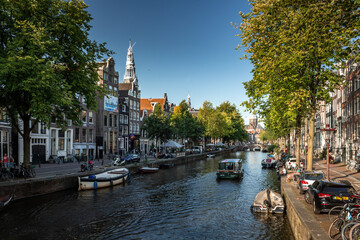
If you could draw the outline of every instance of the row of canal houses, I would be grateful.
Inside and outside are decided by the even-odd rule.
[[[112,57],[98,64],[99,84],[103,84],[108,93],[107,96],[98,99],[97,111],[88,110],[85,105],[80,117],[83,124],[80,126],[73,125],[71,121],[68,121],[68,127],[65,131],[56,126],[55,122],[50,123],[50,129],[44,124],[40,122],[33,129],[31,135],[31,160],[33,164],[44,163],[49,162],[56,157],[65,158],[77,155],[82,156],[86,156],[91,159],[100,158],[105,158],[111,155],[124,155],[132,151],[136,151],[145,154],[149,153],[152,143],[141,130],[141,126],[144,118],[150,114],[156,104],[160,104],[163,110],[168,113],[173,110],[175,104],[169,104],[166,92],[163,98],[145,99],[141,99],[141,92],[135,70],[135,65],[133,51],[133,47],[130,42],[127,54],[125,72],[122,82],[119,79],[119,74],[115,69],[115,62]],[[5,153],[13,156],[16,162],[22,162],[24,157],[23,150],[23,142],[21,137],[11,126],[5,112],[0,110],[0,159],[2,159]],[[81,96],[78,96],[80,101],[82,101]]]
[[[345,78],[345,84],[341,86],[331,93],[332,101],[328,104],[320,103],[320,108],[315,117],[314,151],[316,155],[320,156],[320,153],[326,149],[326,138],[325,131],[320,130],[325,128],[326,124],[329,124],[329,127],[337,130],[331,135],[330,148],[330,153],[333,157],[342,162],[347,164],[351,161],[360,160],[356,158],[360,151],[360,64],[349,61],[345,69],[340,69],[337,73]],[[306,153],[307,147],[308,128],[309,124],[305,123],[303,126],[301,140],[301,152]],[[295,140],[295,133],[291,133],[292,140]],[[296,141],[290,141],[294,143]]]

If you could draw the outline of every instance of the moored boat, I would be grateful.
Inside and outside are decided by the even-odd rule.
[[[242,177],[243,173],[242,163],[240,159],[226,159],[219,162],[219,168],[216,174],[218,179],[237,179],[241,177]]]
[[[275,168],[278,161],[276,160],[274,155],[268,154],[267,158],[262,160],[261,163],[262,167],[265,168]]]
[[[251,211],[255,212],[266,213],[284,213],[285,208],[283,199],[280,194],[268,188],[269,189],[259,192],[256,196],[254,200],[254,204],[250,206]]]
[[[12,194],[8,194],[10,195],[7,195],[0,197],[0,209],[4,207],[9,204],[9,203],[13,198],[14,195]]]
[[[142,173],[154,173],[158,171],[159,169],[160,168],[150,167],[143,167],[141,168],[140,168],[139,172]]]
[[[211,158],[215,157],[215,154],[207,154],[207,158]]]
[[[124,183],[130,178],[130,174],[128,169],[126,168],[118,168],[102,173],[78,178],[79,183],[79,187],[78,190],[87,190],[108,187],[119,184]]]

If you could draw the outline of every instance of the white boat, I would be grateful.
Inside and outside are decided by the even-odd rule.
[[[209,158],[211,158],[215,157],[215,154],[207,154],[208,159]]]
[[[87,190],[100,188],[111,187],[109,186],[117,185],[123,183],[129,179],[129,170],[126,168],[117,168],[119,169],[114,169],[103,173],[82,177],[78,177],[79,185],[78,191],[84,190]]]
[[[285,208],[283,199],[282,198],[281,194],[277,193],[269,188],[265,190],[260,192],[255,196],[254,203],[250,208],[252,212],[266,213],[284,213]]]
[[[160,168],[150,167],[143,167],[139,169],[140,173],[154,173],[158,171],[159,169]]]

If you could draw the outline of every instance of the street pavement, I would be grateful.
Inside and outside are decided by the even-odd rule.
[[[354,187],[357,192],[360,193],[360,173],[352,171],[346,169],[346,165],[342,163],[335,164],[329,164],[330,174],[330,180],[348,180]],[[295,182],[288,183],[291,185],[294,192],[297,200],[303,204],[308,214],[312,214],[319,223],[322,228],[327,232],[331,224],[330,220],[328,218],[328,213],[314,214],[312,205],[306,203],[304,199],[304,195],[300,195]],[[314,170],[323,171],[326,175],[327,165],[325,160],[314,159],[313,166]]]

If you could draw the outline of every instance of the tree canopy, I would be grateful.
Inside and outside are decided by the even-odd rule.
[[[86,10],[87,6],[83,1],[77,0],[70,1],[60,0],[14,0],[0,2],[1,11],[0,16],[0,107],[5,108],[13,126],[24,139],[24,163],[29,165],[30,157],[30,134],[32,127],[29,122],[33,120],[35,124],[41,121],[49,125],[51,118],[55,117],[59,126],[65,126],[67,118],[79,123],[79,114],[83,107],[77,96],[82,96],[88,108],[95,109],[96,105],[96,97],[103,91],[98,84],[97,61],[107,54],[112,53],[106,48],[104,43],[98,43],[89,39],[90,22],[92,18]],[[18,122],[20,117],[22,123]]]

